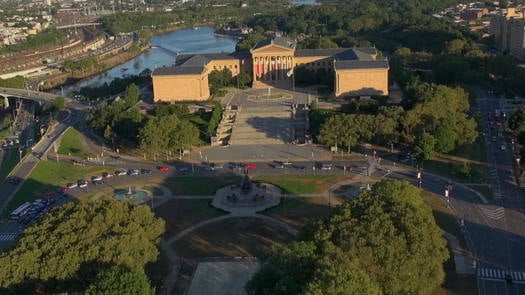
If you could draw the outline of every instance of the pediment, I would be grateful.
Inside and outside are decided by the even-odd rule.
[[[265,46],[255,49],[250,52],[255,53],[281,53],[285,52],[290,53],[288,52],[293,52],[293,49],[284,47],[275,44],[271,44],[266,46]]]

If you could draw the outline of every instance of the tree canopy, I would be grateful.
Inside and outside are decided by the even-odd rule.
[[[157,152],[162,151],[170,151],[176,149],[181,149],[189,147],[197,142],[199,135],[199,130],[193,124],[186,120],[181,120],[174,114],[150,118],[145,125],[140,131],[139,135],[140,147],[145,151]]]
[[[262,259],[262,268],[247,285],[248,294],[425,294],[441,284],[444,279],[443,263],[448,257],[445,240],[436,224],[430,208],[423,202],[420,190],[406,182],[389,180],[384,180],[374,185],[371,190],[360,193],[354,201],[342,205],[336,209],[334,214],[328,218],[317,222],[303,230],[300,241],[287,244],[274,246]]]
[[[149,282],[148,278],[144,272],[140,270],[133,270],[120,266],[113,266],[103,270],[96,276],[95,281],[88,286],[84,294],[89,295],[112,295],[116,294],[139,295],[154,295],[155,293]]]
[[[148,206],[136,206],[128,202],[109,199],[100,200],[76,203],[71,202],[53,209],[38,222],[26,229],[15,248],[0,254],[0,288],[15,288],[20,285],[40,282],[48,291],[70,291],[84,287],[93,281],[98,270],[108,265],[118,265],[132,269],[143,270],[146,263],[156,261],[158,254],[157,246],[164,231],[164,221],[155,217]]]

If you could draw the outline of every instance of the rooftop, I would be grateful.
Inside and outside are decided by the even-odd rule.
[[[253,46],[252,50],[254,50],[273,44],[283,47],[293,49],[295,49],[295,43],[285,38],[281,37],[275,37],[273,38],[269,38],[262,40],[258,42]]]
[[[376,68],[388,69],[389,65],[387,60],[340,60],[342,61],[337,60],[334,64],[335,69],[338,70],[364,69],[378,69]]]

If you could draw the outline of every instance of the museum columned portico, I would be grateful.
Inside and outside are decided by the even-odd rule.
[[[292,80],[292,69],[294,65],[294,44],[283,38],[276,39],[270,39],[257,43],[250,51],[252,58],[253,70],[252,68],[253,82],[252,87],[256,88],[263,87],[267,87],[267,85],[282,84],[290,84]]]
[[[275,37],[258,42],[249,52],[241,52],[210,54],[191,54],[177,55],[174,66],[157,68],[152,73],[154,101],[198,101],[207,100],[210,95],[209,91],[208,74],[215,70],[229,69],[234,77],[242,72],[249,73],[253,78],[252,88],[282,88],[291,90],[297,67],[301,67],[305,70],[316,73],[320,72],[334,77],[333,96],[338,97],[346,96],[377,95],[388,96],[388,72],[389,68],[387,59],[377,59],[377,50],[373,48],[302,49],[296,51],[295,43],[285,38]]]

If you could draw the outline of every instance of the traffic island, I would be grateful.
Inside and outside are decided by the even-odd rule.
[[[231,185],[218,189],[213,199],[212,205],[217,208],[231,213],[237,215],[248,215],[256,213],[278,205],[280,203],[282,192],[279,188],[273,185],[257,182],[253,182],[248,175],[245,175],[240,184]]]

